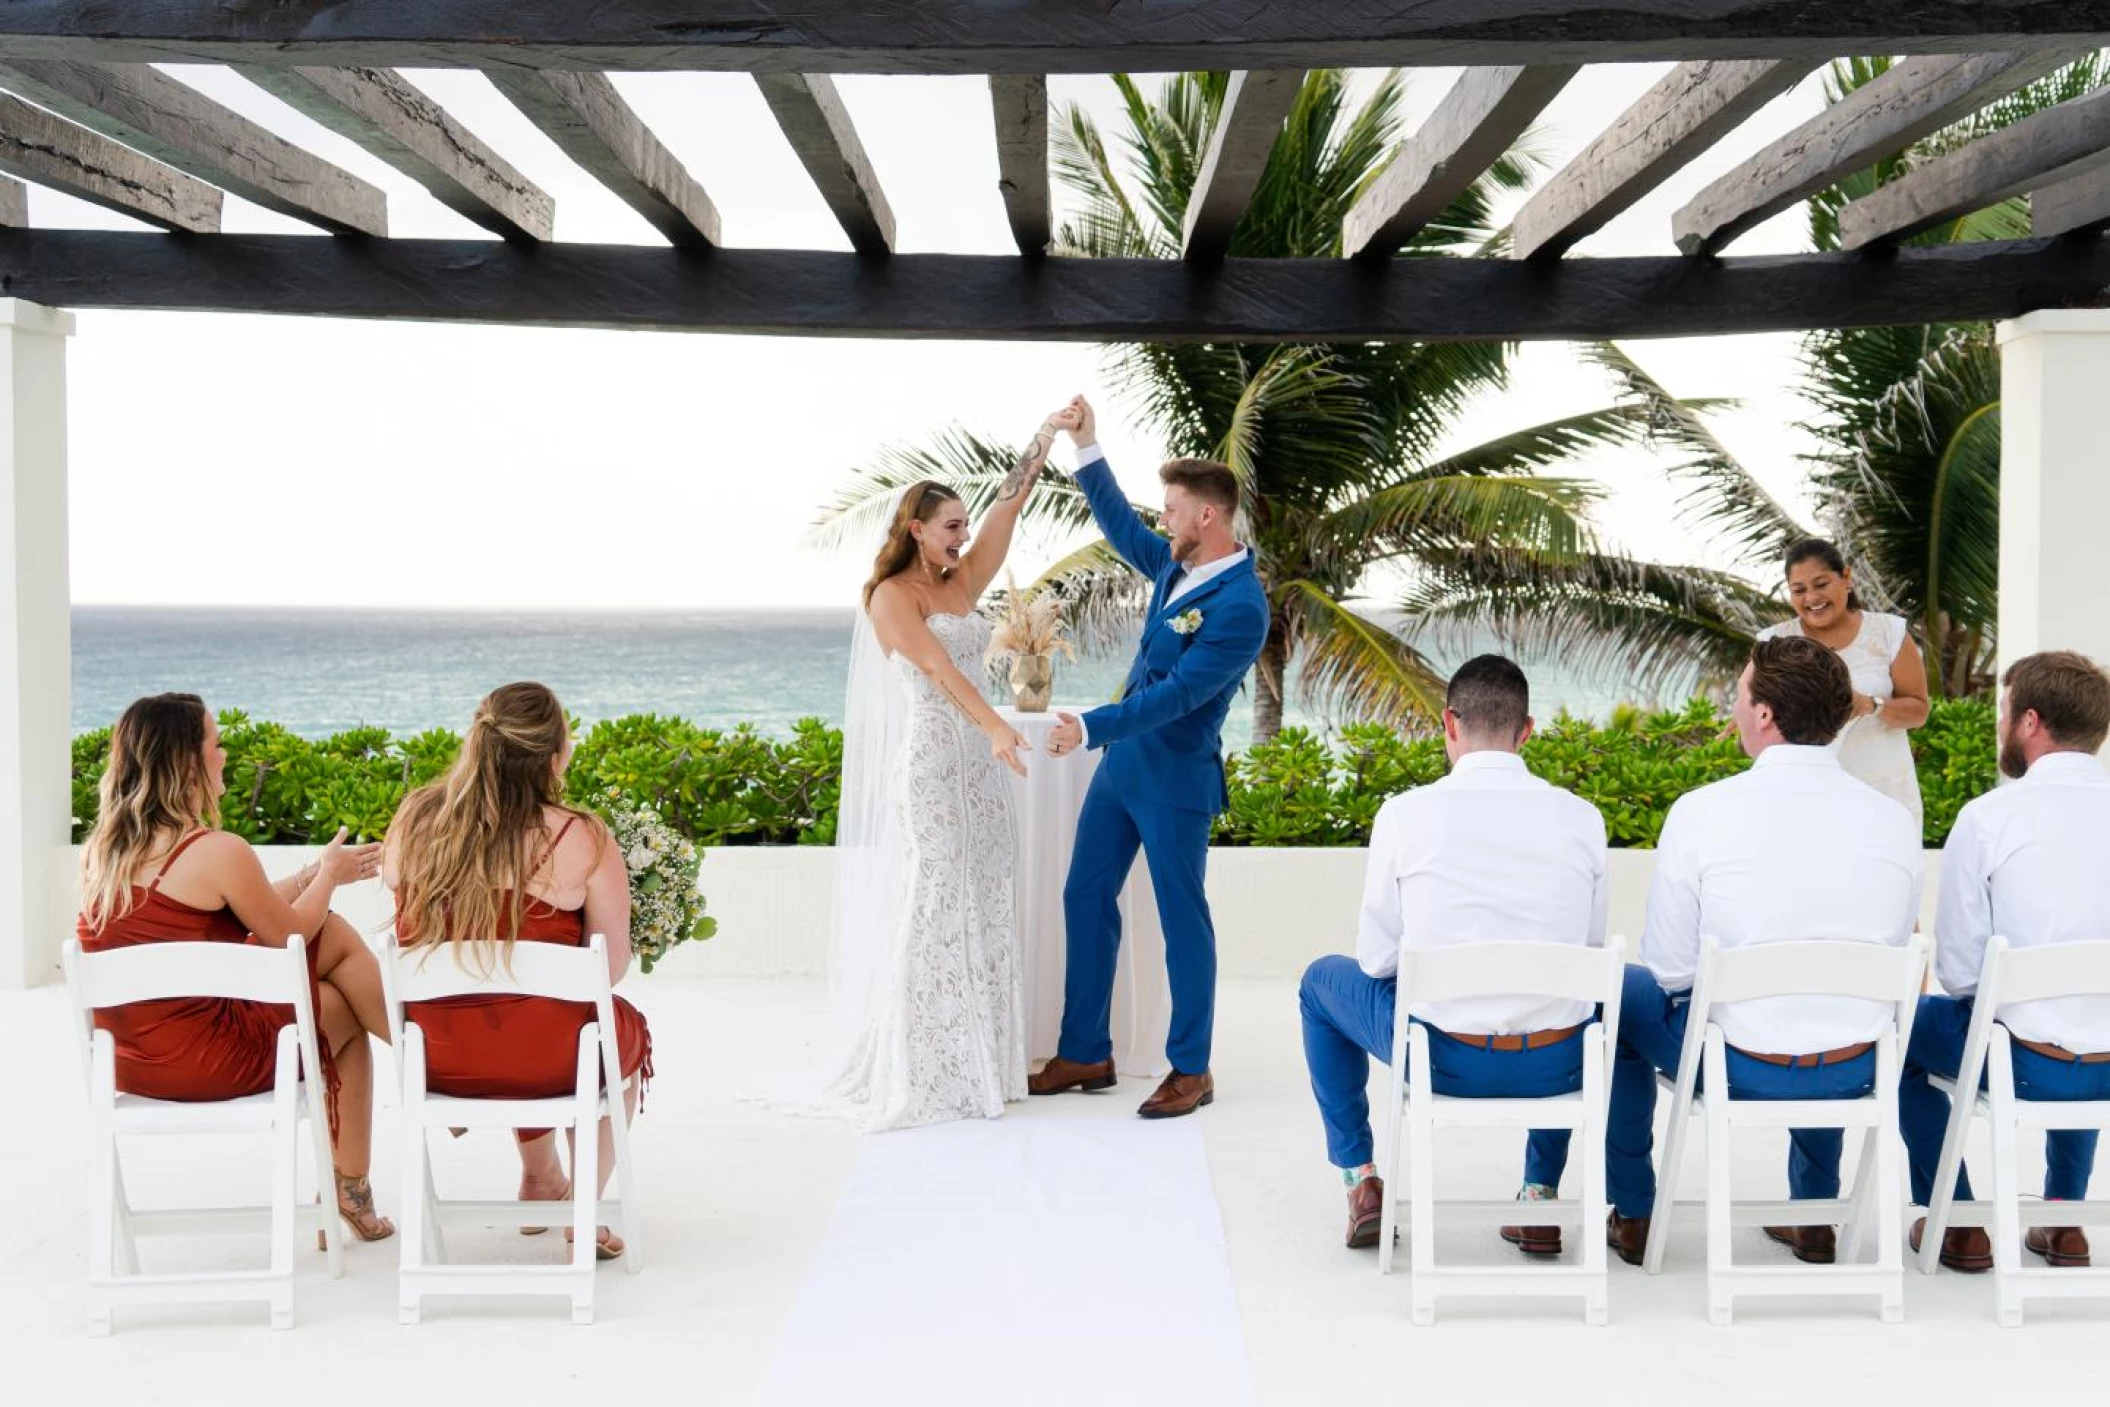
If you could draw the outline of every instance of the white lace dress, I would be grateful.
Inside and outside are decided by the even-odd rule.
[[[837,1094],[861,1105],[866,1130],[901,1128],[971,1117],[998,1117],[1005,1103],[1025,1098],[1027,1065],[1022,961],[1014,919],[1015,822],[1011,774],[992,756],[985,736],[908,661],[897,654],[888,665],[911,700],[906,744],[890,763],[888,790],[905,844],[906,885],[872,1022]],[[960,671],[972,680],[980,676],[992,626],[983,617],[934,614],[926,622]]]
[[[1852,718],[1831,745],[1843,769],[1904,806],[1918,822],[1922,819],[1923,807],[1908,733],[1871,714]],[[1848,668],[1854,691],[1874,697],[1887,697],[1892,693],[1891,668],[1909,634],[1906,620],[1896,615],[1864,610],[1855,639],[1836,651]],[[1759,639],[1804,635],[1799,618],[1793,618],[1760,631]]]

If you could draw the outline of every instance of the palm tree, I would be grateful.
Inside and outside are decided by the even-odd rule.
[[[1687,608],[1681,585],[1639,578],[1600,548],[1587,517],[1598,491],[1587,482],[1539,473],[1589,449],[1639,442],[1669,411],[1661,394],[1527,428],[1457,452],[1441,452],[1462,411],[1506,387],[1511,348],[1501,344],[1287,346],[1220,342],[1109,347],[1114,379],[1172,455],[1221,459],[1241,482],[1243,528],[1271,606],[1270,632],[1257,667],[1252,735],[1263,742],[1278,732],[1293,664],[1308,696],[1334,712],[1424,728],[1441,712],[1442,680],[1408,633],[1417,618],[1375,608],[1361,594],[1375,577],[1424,578],[1458,596],[1533,576],[1664,599],[1666,614]],[[1054,140],[1054,174],[1082,203],[1056,235],[1062,252],[1093,257],[1178,258],[1185,214],[1229,80],[1221,72],[1171,76],[1153,102],[1126,76],[1115,77],[1124,101],[1126,159],[1118,167],[1093,119],[1079,106],[1063,112]],[[1230,248],[1232,257],[1338,257],[1343,217],[1392,156],[1399,137],[1402,79],[1389,74],[1356,106],[1339,71],[1308,74]],[[955,484],[978,512],[1016,456],[1011,448],[956,430],[919,449],[890,451],[856,473],[823,512],[815,535],[824,545],[868,538],[904,485],[927,475]],[[1503,248],[1488,211],[1498,192],[1523,187],[1534,163],[1513,150],[1419,235],[1400,257],[1488,256]],[[1059,561],[1041,580],[1066,596],[1087,640],[1132,621],[1141,603],[1139,584],[1096,542]],[[1045,530],[1083,531],[1090,519],[1071,485],[1043,484],[1027,515]]]

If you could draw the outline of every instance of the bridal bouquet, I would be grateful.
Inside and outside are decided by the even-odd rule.
[[[630,931],[633,950],[643,972],[649,974],[656,962],[679,942],[712,938],[717,922],[705,913],[705,900],[697,885],[702,855],[691,841],[673,830],[652,806],[627,799],[620,787],[606,790],[600,809],[623,856],[629,880],[631,903]]]
[[[1059,599],[1045,590],[1021,593],[1009,576],[1002,609],[993,613],[994,625],[987,658],[992,667],[1008,660],[1016,707],[1022,712],[1045,712],[1052,687],[1052,655],[1058,651],[1074,660],[1076,652],[1067,637]]]

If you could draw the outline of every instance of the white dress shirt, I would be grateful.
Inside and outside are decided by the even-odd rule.
[[[2095,755],[2054,751],[2039,758],[2021,780],[1976,798],[1960,810],[1944,848],[1936,926],[1938,977],[1944,990],[1961,997],[1975,992],[1988,940],[1997,933],[2017,948],[2110,937],[2110,867],[2103,850],[2110,833],[2110,775]],[[2001,1004],[1997,1016],[2015,1035],[2085,1054],[2110,1049],[2110,996],[2090,995]]]
[[[1537,941],[1602,947],[1607,915],[1606,840],[1603,818],[1593,805],[1532,775],[1513,752],[1479,751],[1460,756],[1444,779],[1391,797],[1381,808],[1374,823],[1358,929],[1357,958],[1364,972],[1377,979],[1396,975],[1402,946],[1424,949],[1494,941]],[[1593,1008],[1587,1003],[1537,997],[1493,996],[1410,1004],[1409,1014],[1448,1033],[1509,1034],[1566,1027],[1588,1019]]]
[[[1749,771],[1689,792],[1673,803],[1661,834],[1642,938],[1641,959],[1667,992],[1689,991],[1695,979],[1704,935],[1714,935],[1724,949],[1769,942],[1828,939],[1902,946],[1908,942],[1918,910],[1923,863],[1918,828],[1901,806],[1845,772],[1827,748],[1781,744],[1764,750]],[[1718,1005],[1713,1014],[1730,1044],[1746,1051],[1789,1055],[1825,1052],[1874,1038],[1889,1009],[1882,1003],[1843,997],[1787,996]]]
[[[1241,546],[1235,553],[1200,566],[1183,567],[1180,575],[1174,581],[1166,598],[1169,604],[1209,580],[1245,560],[1251,555],[1249,549]],[[1078,450],[1077,465],[1079,469],[1105,459],[1104,452],[1095,443]],[[1080,716],[1078,723],[1082,746],[1089,746],[1088,732]]]

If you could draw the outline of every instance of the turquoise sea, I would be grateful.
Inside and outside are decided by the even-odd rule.
[[[751,722],[767,733],[783,733],[801,716],[840,722],[852,618],[851,610],[527,613],[112,606],[78,606],[73,611],[73,725],[78,732],[108,725],[132,698],[166,689],[198,692],[217,710],[236,708],[316,738],[357,725],[379,725],[403,735],[436,726],[461,729],[481,695],[510,680],[537,679],[551,686],[571,712],[587,722],[639,712],[683,716],[713,728]],[[1534,677],[1534,710],[1546,718],[1562,705],[1577,714],[1600,715],[1626,695],[1616,682],[1567,678],[1554,666],[1526,661]],[[1128,661],[1119,656],[1056,662],[1056,705],[1101,703],[1119,686]],[[1249,737],[1248,709],[1234,706],[1225,743],[1237,748]],[[1291,720],[1323,725],[1323,719],[1293,704]]]

